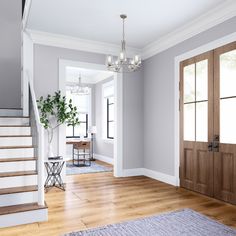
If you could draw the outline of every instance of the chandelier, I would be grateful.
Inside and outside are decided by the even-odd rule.
[[[128,59],[127,57],[126,50],[125,31],[124,28],[125,20],[127,17],[127,16],[123,14],[119,16],[122,19],[123,23],[123,38],[121,42],[121,50],[119,56],[116,57],[118,58],[114,61],[112,56],[110,55],[107,56],[107,62],[106,62],[108,70],[116,72],[121,72],[119,73],[126,72],[131,72],[135,71],[139,68],[141,67],[141,59],[139,55],[135,55],[132,59]]]
[[[81,73],[78,79],[78,83],[70,87],[72,88],[70,89],[72,94],[81,95],[88,95],[90,90],[88,89],[90,88],[81,83]]]

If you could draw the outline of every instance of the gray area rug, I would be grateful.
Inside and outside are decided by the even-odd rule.
[[[172,212],[150,217],[125,222],[121,223],[108,225],[106,226],[88,230],[69,233],[64,236],[236,236],[236,230],[228,227],[209,218],[201,214],[189,209],[184,209],[178,211]]]
[[[69,175],[84,174],[91,173],[104,172],[108,172],[112,171],[112,167],[108,167],[100,165],[93,161],[92,163],[91,161],[91,166],[84,166],[80,167],[74,166],[73,165],[71,162],[67,162],[66,165],[66,174]]]

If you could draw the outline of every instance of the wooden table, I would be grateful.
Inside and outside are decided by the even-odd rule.
[[[85,147],[84,149],[84,153],[85,153],[85,149],[89,149],[90,151],[90,147],[91,141],[87,139],[88,140],[72,139],[67,139],[66,144],[70,144],[74,146],[72,146],[72,151],[73,165],[78,166],[86,166],[85,163],[85,155],[88,155],[88,154],[78,154],[78,155],[77,162],[78,160],[78,165],[75,165],[74,160],[75,162],[75,157],[73,156],[77,155],[77,154],[74,153],[74,148],[79,146],[83,146]],[[80,163],[79,162],[83,160],[80,160],[79,156],[84,156],[84,164],[80,165]],[[91,165],[91,152],[89,152],[89,160],[89,165]],[[82,147],[81,149],[83,149]]]

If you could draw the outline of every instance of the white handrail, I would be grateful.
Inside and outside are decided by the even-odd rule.
[[[44,202],[44,129],[40,121],[39,111],[38,108],[36,100],[35,92],[34,91],[32,79],[30,78],[29,73],[26,73],[26,78],[28,83],[31,96],[28,96],[32,98],[31,99],[33,110],[36,125],[37,133],[37,139],[38,143],[37,152],[38,152],[37,159],[38,188],[38,205],[42,205],[46,204]]]

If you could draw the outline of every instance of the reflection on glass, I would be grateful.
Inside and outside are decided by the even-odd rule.
[[[234,50],[229,52],[228,52],[221,55],[220,58],[220,95],[221,99],[223,97],[236,96],[236,50]]]
[[[196,141],[208,142],[208,102],[201,102],[196,104]]]
[[[195,104],[184,104],[184,140],[189,141],[195,141]]]
[[[227,143],[236,144],[236,98],[233,98],[229,99],[224,99],[220,100],[220,142],[223,143]]]
[[[86,127],[86,123],[80,123],[80,124],[75,126],[74,129],[74,135],[78,137],[79,136],[83,138],[84,137],[86,137],[86,131],[87,133]]]
[[[73,135],[73,127],[71,126],[67,126],[66,129],[66,136],[68,137],[72,137]]]
[[[184,78],[184,103],[189,102],[191,102],[195,100],[195,64],[192,64],[185,67],[184,68],[183,74]]]
[[[208,60],[204,60],[197,63],[196,64],[196,101],[207,100],[208,98]]]

